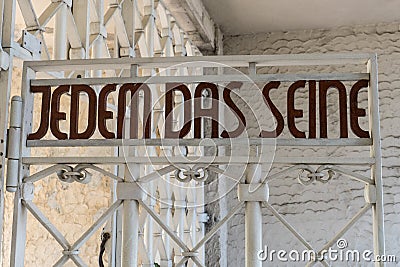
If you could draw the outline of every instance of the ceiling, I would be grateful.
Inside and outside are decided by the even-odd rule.
[[[328,29],[340,26],[345,26],[371,24],[382,22],[387,22],[400,21],[400,0],[288,0],[281,0],[277,1],[269,0],[203,0],[204,5],[213,19],[220,27],[225,34],[232,35],[252,33],[295,30],[316,29]]]

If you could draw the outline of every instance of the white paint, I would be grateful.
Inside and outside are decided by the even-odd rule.
[[[340,26],[347,26],[380,23],[381,22],[390,22],[399,20],[398,10],[400,9],[400,2],[391,0],[354,0],[350,1],[344,0],[333,1],[323,0],[318,1],[314,0],[294,1],[288,0],[275,1],[255,0],[242,1],[236,0],[202,0],[212,18],[221,28],[225,35],[234,35],[252,33],[295,30],[316,29],[331,29]]]

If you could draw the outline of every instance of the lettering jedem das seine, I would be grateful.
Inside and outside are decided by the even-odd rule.
[[[28,135],[28,140],[35,140],[42,139],[47,133],[49,129],[54,137],[58,139],[89,139],[97,129],[105,139],[126,138],[123,134],[124,116],[127,110],[127,95],[131,100],[130,139],[139,139],[139,91],[144,96],[143,115],[143,131],[140,135],[144,138],[150,138],[152,129],[152,97],[150,87],[144,83],[127,83],[122,85],[110,84],[103,86],[98,95],[89,85],[61,85],[52,90],[51,86],[31,86],[30,90],[34,95],[41,94],[41,113],[40,124],[36,131]],[[327,121],[327,98],[328,90],[336,90],[338,94],[338,102],[340,138],[348,138],[350,129],[357,137],[368,138],[370,133],[359,126],[359,118],[366,116],[366,110],[358,106],[358,98],[360,90],[368,86],[368,80],[358,80],[349,89],[340,81],[332,80],[314,81],[295,81],[286,88],[282,88],[281,82],[277,81],[268,82],[261,88],[267,113],[271,112],[276,122],[275,129],[261,129],[258,137],[267,138],[277,138],[283,131],[286,124],[292,136],[296,138],[328,138]],[[166,83],[164,110],[165,121],[164,132],[164,138],[183,138],[190,132],[193,123],[194,138],[202,138],[202,118],[207,117],[212,119],[211,128],[211,138],[236,138],[246,130],[246,116],[232,97],[234,89],[238,89],[244,84],[240,82],[231,82],[221,89],[215,83],[202,82],[197,85],[192,95],[187,85],[180,83]],[[295,107],[295,92],[301,88],[308,88],[308,133],[301,131],[296,125],[296,119],[304,117],[302,110]],[[218,126],[219,102],[224,102],[228,108],[232,111],[239,123],[236,129],[220,131]],[[184,102],[183,127],[177,131],[173,129],[173,122],[174,94],[179,91],[183,96]],[[66,94],[70,95],[71,102],[69,116],[69,133],[61,131],[59,125],[61,120],[66,120],[67,114],[60,111],[60,98]],[[285,90],[287,103],[287,122],[284,121],[284,116],[270,96],[271,90]],[[89,114],[86,129],[80,132],[78,131],[80,102],[83,94],[87,94]],[[111,92],[116,92],[118,96],[118,109],[115,113],[107,109],[107,102]],[[202,94],[203,90],[208,90],[212,99],[210,107],[204,108],[202,104]],[[115,131],[108,129],[106,121],[117,119],[117,126]],[[319,130],[317,134],[317,110],[319,110]]]

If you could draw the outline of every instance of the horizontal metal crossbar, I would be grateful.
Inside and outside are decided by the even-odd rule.
[[[372,146],[372,139],[368,138],[330,139],[304,139],[300,138],[294,139],[278,139],[256,138],[237,138],[233,139],[211,138],[209,139],[97,139],[81,140],[77,139],[73,140],[27,140],[27,147],[80,147],[84,146],[91,147],[126,146],[218,146],[247,145],[265,145],[288,146],[319,146],[323,147],[330,146]]]
[[[135,83],[161,84],[164,83],[188,83],[211,82],[223,82],[227,81],[248,82],[263,82],[272,81],[291,82],[301,80],[333,80],[348,81],[369,80],[369,73],[325,73],[311,74],[305,73],[303,74],[270,74],[248,75],[239,74],[233,75],[206,75],[184,76],[156,76],[134,77],[119,77],[93,78],[59,79],[37,79],[31,80],[31,86],[45,86],[72,85],[78,84],[91,85],[112,84]]]
[[[245,163],[250,164],[267,164],[271,163],[278,164],[322,164],[345,165],[371,165],[375,163],[375,159],[370,157],[359,158],[337,157],[339,158],[325,157],[312,158],[298,157],[278,157],[271,160],[258,157],[245,157],[237,156],[233,157],[225,156],[209,157],[211,156],[197,157],[186,157],[173,156],[169,157],[55,157],[51,158],[45,157],[22,157],[22,163],[30,165],[42,165],[59,163],[60,164],[78,164],[84,162],[94,164],[120,164],[131,163],[155,165],[166,165],[171,163],[178,164],[224,164],[241,165]]]
[[[229,56],[201,56],[165,58],[164,57],[146,58],[103,59],[95,59],[83,60],[79,59],[66,61],[62,60],[44,61],[30,61],[24,62],[25,66],[39,72],[50,71],[80,70],[113,69],[129,69],[131,65],[137,65],[144,68],[161,68],[170,67],[178,64],[202,61],[200,67],[207,66],[205,62],[216,62],[231,67],[248,67],[250,63],[256,63],[257,67],[272,66],[301,66],[332,65],[359,64],[365,65],[369,59],[374,57],[376,54],[363,54],[343,53],[341,54],[309,54],[275,55],[251,55]],[[215,63],[211,66],[215,67]]]

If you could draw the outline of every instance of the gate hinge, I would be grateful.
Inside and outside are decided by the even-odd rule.
[[[16,192],[18,184],[19,167],[20,153],[21,126],[22,122],[22,98],[18,96],[14,96],[11,101],[10,120],[10,127],[7,132],[6,155],[8,159],[7,166],[7,171],[6,190],[9,192]]]

